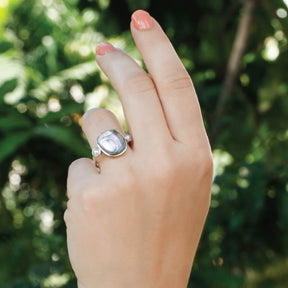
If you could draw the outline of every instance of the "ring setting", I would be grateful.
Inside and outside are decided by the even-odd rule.
[[[103,132],[98,136],[96,141],[97,145],[96,147],[92,149],[92,155],[97,158],[102,153],[110,157],[117,157],[125,153],[127,149],[128,145],[128,143],[132,141],[131,135],[129,134],[123,135],[122,133],[115,129],[111,129]]]

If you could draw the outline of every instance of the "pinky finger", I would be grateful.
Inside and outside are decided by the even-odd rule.
[[[80,158],[71,163],[69,167],[67,181],[67,195],[69,199],[75,195],[75,193],[80,193],[90,184],[88,183],[94,182],[95,184],[95,178],[96,178],[100,176],[93,160],[86,158]]]

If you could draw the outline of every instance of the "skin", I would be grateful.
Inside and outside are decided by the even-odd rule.
[[[131,33],[149,71],[149,75],[130,57],[118,49],[96,56],[97,63],[105,73],[120,96],[130,133],[133,138],[133,144],[129,146],[125,154],[117,158],[110,158],[101,154],[98,160],[101,166],[101,174],[98,173],[93,160],[84,158],[74,161],[69,168],[67,185],[68,197],[67,209],[64,216],[67,227],[67,239],[70,260],[80,288],[127,288],[132,287],[183,288],[187,285],[193,261],[209,208],[213,169],[213,164],[209,142],[205,130],[197,97],[191,80],[167,37],[153,17],[150,29],[138,30],[131,21]],[[117,119],[111,112],[104,109],[92,109],[85,114],[82,120],[82,127],[91,147],[96,147],[96,137],[106,129],[122,129]]]

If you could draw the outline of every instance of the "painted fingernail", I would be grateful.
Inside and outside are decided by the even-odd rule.
[[[145,30],[151,28],[153,24],[153,20],[149,14],[149,13],[143,10],[138,10],[134,12],[131,17],[134,27],[139,30]]]
[[[96,50],[96,54],[99,55],[103,55],[107,53],[108,52],[115,50],[115,47],[111,44],[107,42],[101,42],[101,43],[97,45]]]

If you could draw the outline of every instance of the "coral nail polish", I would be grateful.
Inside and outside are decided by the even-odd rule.
[[[134,12],[131,17],[134,27],[139,30],[145,30],[151,28],[153,24],[153,20],[149,13],[143,10],[138,10]]]
[[[115,47],[111,44],[107,42],[101,42],[101,43],[97,45],[96,50],[96,55],[103,55],[107,53],[108,52],[115,50]]]

